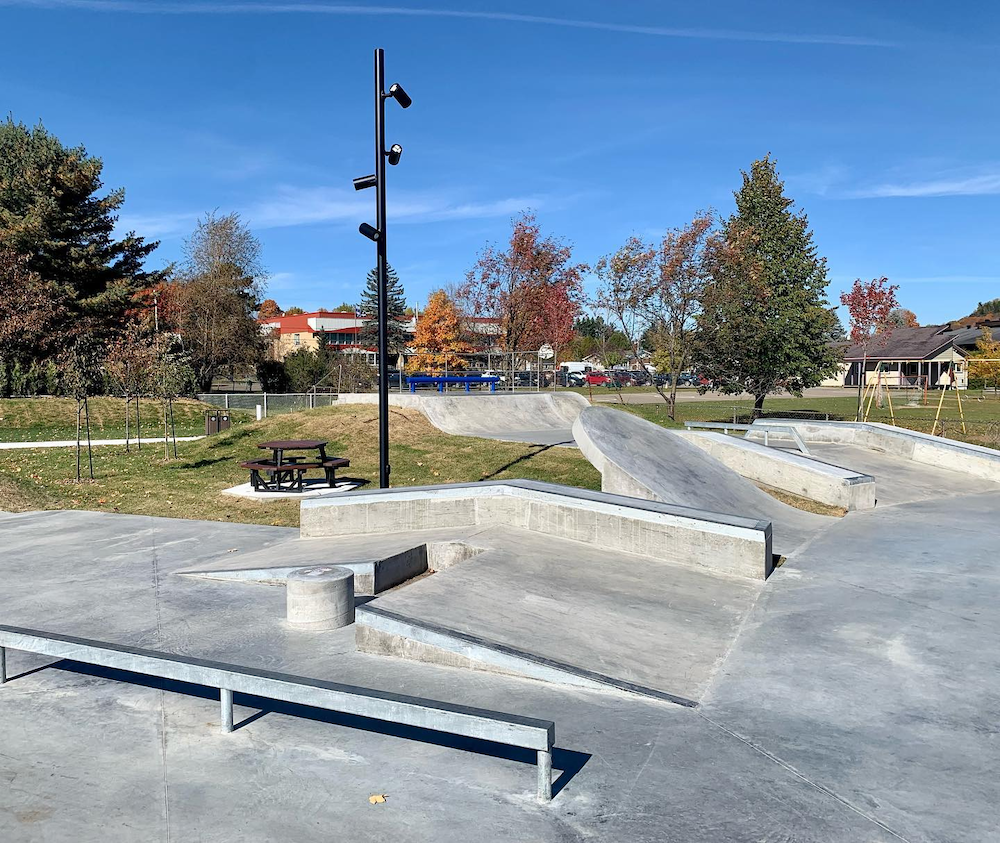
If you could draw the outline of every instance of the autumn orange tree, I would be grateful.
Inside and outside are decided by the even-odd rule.
[[[572,262],[572,247],[553,236],[544,236],[533,214],[526,212],[513,219],[510,238],[504,249],[489,245],[481,252],[458,292],[465,309],[473,315],[494,319],[498,327],[498,341],[503,349],[513,352],[532,351],[547,343],[557,348],[567,345],[574,336],[573,323],[580,312],[583,297],[582,276],[588,267]]]
[[[919,327],[919,323],[914,312],[908,308],[896,307],[889,314],[888,320],[893,326],[903,328],[912,328]]]
[[[983,388],[992,383],[995,393],[1000,385],[1000,340],[994,338],[993,330],[987,326],[983,326],[975,348],[969,355],[968,363],[971,387],[972,382],[981,383]]]
[[[442,290],[437,290],[430,295],[427,305],[418,320],[413,344],[416,352],[407,363],[407,371],[428,370],[432,371],[457,370],[464,368],[466,362],[459,355],[471,350],[464,340],[460,312],[455,302]]]
[[[258,321],[267,321],[284,315],[284,313],[275,300],[268,298],[261,303],[257,315]]]

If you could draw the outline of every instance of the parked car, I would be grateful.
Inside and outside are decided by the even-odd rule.
[[[611,378],[604,372],[599,372],[593,371],[585,374],[584,379],[585,383],[589,385],[604,385],[611,382]]]
[[[537,372],[527,371],[519,371],[514,373],[514,385],[520,387],[533,387],[538,385],[539,381],[539,377]]]
[[[560,371],[556,373],[556,381],[558,386],[567,387],[582,387],[585,383],[585,374],[581,372],[569,371]],[[547,382],[550,386],[552,381],[547,379]]]
[[[648,372],[641,370],[634,370],[629,372],[632,385],[639,386],[649,385],[651,382],[651,378]]]

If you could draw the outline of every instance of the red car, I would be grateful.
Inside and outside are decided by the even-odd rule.
[[[584,377],[585,383],[589,385],[604,385],[611,382],[611,378],[602,372],[589,371]]]

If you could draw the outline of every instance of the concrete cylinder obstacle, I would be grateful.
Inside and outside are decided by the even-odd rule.
[[[287,575],[286,590],[287,623],[298,629],[319,631],[336,629],[352,624],[355,619],[354,574],[350,569],[336,566],[313,566],[292,571]]]

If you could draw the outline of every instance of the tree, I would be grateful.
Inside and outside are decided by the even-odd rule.
[[[977,382],[981,382],[984,389],[991,382],[995,393],[1000,385],[1000,340],[994,339],[991,327],[983,326],[981,330],[981,335],[977,341],[975,350],[969,353],[969,372],[970,386],[973,379]]]
[[[296,306],[294,306],[287,309],[284,314],[286,316],[302,315],[305,312],[303,308]]]
[[[61,329],[65,327],[72,304],[71,293],[53,282],[47,282],[29,268],[29,258],[0,246],[0,396],[8,397],[13,393],[35,392],[25,389],[25,378],[21,374],[49,368],[63,338]],[[50,394],[58,384],[46,384]]]
[[[398,355],[406,349],[410,338],[405,328],[406,318],[405,314],[406,306],[404,291],[397,274],[391,266],[387,266],[387,345],[392,364]],[[364,320],[358,336],[359,344],[366,348],[378,348],[378,285],[377,270],[373,268],[368,273],[360,304],[354,309],[358,317]]]
[[[219,371],[239,372],[254,371],[263,357],[264,341],[255,314],[258,310],[265,277],[260,257],[261,245],[236,213],[219,216],[211,213],[199,221],[195,232],[185,244],[186,259],[176,289],[178,308],[177,330],[182,338],[199,387],[207,392]]]
[[[858,381],[858,403],[856,419],[860,421],[862,408],[862,391],[867,365],[867,355],[875,343],[883,347],[887,344],[895,326],[892,316],[898,308],[896,293],[899,285],[889,285],[886,276],[866,282],[856,279],[850,292],[841,293],[841,304],[847,307],[850,315],[850,337],[852,342],[862,350],[862,360]]]
[[[837,369],[840,355],[832,342],[838,319],[826,300],[827,271],[825,259],[818,256],[805,213],[794,211],[793,201],[787,197],[770,156],[754,162],[749,173],[744,172],[742,188],[735,193],[737,211],[724,224],[720,237],[710,247],[706,260],[710,270],[697,321],[697,334],[692,350],[692,363],[713,386],[727,395],[746,391],[753,395],[757,412],[761,410],[767,393],[783,390],[799,396],[804,388],[816,386]]]
[[[459,355],[468,351],[468,346],[463,339],[461,319],[456,303],[442,290],[437,290],[430,295],[427,305],[417,323],[414,341],[415,354],[409,359],[407,367],[410,371],[428,370],[439,371],[446,369],[464,369],[465,362]]]
[[[920,327],[914,312],[906,308],[896,307],[889,313],[887,321],[894,327],[903,328]]]
[[[283,363],[286,383],[290,391],[296,393],[305,393],[315,384],[322,379],[327,372],[327,362],[323,356],[309,349],[299,349],[285,357]]]
[[[269,321],[285,315],[275,300],[270,298],[264,300],[259,306],[257,317],[260,322]]]
[[[1000,298],[996,298],[985,302],[980,302],[970,316],[988,316],[1000,314]]]
[[[713,215],[709,212],[699,212],[687,226],[668,231],[656,247],[632,237],[616,254],[598,263],[597,274],[602,279],[600,298],[615,316],[623,332],[629,337],[636,363],[642,363],[642,351],[653,351],[658,370],[671,374],[669,393],[654,380],[655,389],[667,403],[670,417],[675,418],[677,382],[689,359],[698,314],[709,272],[707,258],[712,237]]]
[[[156,360],[156,349],[151,337],[134,324],[107,347],[104,365],[110,389],[122,396],[124,400],[126,451],[130,451],[130,411],[133,398],[136,402],[136,431],[139,435],[139,397],[150,392]],[[141,450],[141,437],[138,444]]]
[[[89,155],[84,147],[68,148],[40,124],[31,129],[9,117],[0,126],[0,244],[29,257],[29,268],[45,280],[72,290],[78,302],[99,308],[114,301],[122,304],[136,290],[154,283],[160,274],[143,272],[143,261],[159,245],[155,242],[148,243],[131,232],[119,241],[112,237],[118,211],[124,202],[124,189],[116,189],[102,197],[95,194],[104,186],[101,181],[102,161]]]
[[[352,313],[356,310],[355,306],[350,304],[346,302],[342,302],[342,303],[333,309],[333,312],[343,312]]]
[[[48,332],[65,346],[82,334],[101,344],[114,337],[126,321],[124,316],[137,292],[163,281],[167,271],[147,272],[143,263],[158,244],[129,233],[117,240],[112,233],[125,196],[123,188],[100,196],[102,161],[89,155],[83,147],[67,148],[40,124],[31,129],[9,117],[0,124],[0,249],[19,257],[32,282],[33,310],[49,313]],[[54,360],[51,344],[41,346],[24,343],[20,350],[21,365],[38,366]]]
[[[587,266],[572,263],[572,248],[554,237],[543,237],[533,214],[526,212],[513,219],[511,235],[505,250],[489,245],[482,251],[459,291],[459,298],[473,315],[495,319],[499,327],[498,340],[506,351],[527,351],[536,349],[545,343],[558,347],[567,344],[573,337],[573,321],[579,312],[583,296],[582,275]]]

